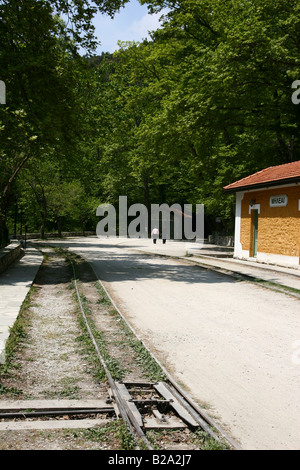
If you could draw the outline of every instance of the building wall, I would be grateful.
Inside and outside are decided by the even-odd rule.
[[[293,258],[288,264],[299,264],[300,250],[300,185],[280,187],[270,189],[244,192],[242,195],[240,215],[240,252],[244,253],[249,252],[248,256],[252,257],[253,209],[255,208],[259,211],[258,222],[258,239],[257,258],[260,259],[262,254],[270,254]],[[284,207],[270,207],[270,197],[285,194],[288,198],[288,204]]]

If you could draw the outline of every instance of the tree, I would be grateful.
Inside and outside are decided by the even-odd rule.
[[[8,235],[6,225],[6,217],[11,199],[12,190],[17,177],[29,160],[35,158],[37,163],[42,154],[50,149],[60,156],[70,155],[81,134],[80,117],[77,82],[83,62],[78,53],[79,46],[85,47],[90,54],[96,44],[91,23],[93,16],[98,9],[111,15],[125,3],[123,0],[96,0],[92,7],[88,1],[76,0],[72,2],[65,0],[33,0],[13,1],[1,0],[0,5],[0,36],[1,46],[0,59],[1,79],[6,83],[7,97],[7,106],[1,105],[0,112],[0,246],[7,242]],[[69,19],[67,27],[59,17],[62,14]]]
[[[232,203],[222,195],[222,186],[234,180],[270,165],[288,162],[291,158],[290,142],[293,133],[299,143],[299,108],[291,104],[291,84],[300,73],[299,46],[299,2],[291,2],[263,0],[231,1],[223,2],[212,0],[192,1],[151,2],[155,9],[168,6],[170,10],[163,28],[153,35],[155,49],[161,50],[161,61],[172,43],[174,61],[168,67],[168,74],[171,78],[169,93],[163,103],[162,112],[156,115],[151,127],[151,133],[160,136],[159,129],[165,129],[164,143],[176,142],[176,148],[190,153],[191,171],[198,177],[193,191],[198,199],[205,204],[208,212],[232,220]],[[300,158],[299,146],[295,144],[294,159]]]
[[[102,86],[105,96],[105,116],[99,140],[101,159],[99,167],[104,171],[103,192],[116,200],[121,190],[133,199],[139,198],[149,202],[179,202],[204,203],[212,222],[218,215],[224,220],[223,230],[232,230],[234,198],[224,198],[222,187],[232,181],[270,165],[288,162],[291,157],[290,142],[299,127],[299,109],[291,103],[291,84],[299,73],[299,45],[297,29],[299,25],[299,5],[295,0],[290,3],[254,0],[221,2],[217,0],[186,0],[173,2],[150,2],[150,9],[157,10],[167,6],[171,11],[165,16],[163,27],[152,35],[152,41],[145,41],[141,44],[125,43],[110,61],[110,76]],[[297,144],[293,157],[300,155]],[[103,62],[99,68],[101,74]]]
[[[95,198],[86,193],[84,186],[80,180],[68,179],[59,167],[57,162],[50,155],[37,166],[33,164],[27,166],[18,179],[19,206],[21,204],[25,222],[27,226],[34,227],[39,226],[41,239],[45,238],[46,229],[55,227],[60,238],[65,225],[79,228],[84,232],[88,223],[92,220],[96,223],[95,215],[97,206]]]
[[[9,72],[5,78],[8,84],[10,105],[0,108],[1,132],[3,136],[0,185],[2,193],[2,218],[16,177],[31,162],[38,166],[49,154],[51,162],[58,163],[61,189],[73,182],[83,188],[88,207],[92,207],[95,201],[117,204],[120,195],[127,195],[129,204],[143,201],[149,209],[151,203],[203,203],[212,231],[216,216],[223,218],[223,231],[232,231],[234,200],[223,196],[222,186],[267,166],[288,162],[291,158],[291,138],[295,135],[293,159],[300,158],[299,135],[300,108],[291,103],[292,82],[300,77],[299,32],[300,8],[296,0],[287,3],[282,0],[203,0],[149,1],[150,12],[167,6],[169,10],[160,29],[151,35],[151,40],[140,43],[122,43],[117,53],[82,59],[77,55],[77,47],[84,44],[91,53],[94,41],[88,28],[96,8],[112,13],[125,2],[95,2],[92,6],[85,0],[75,0],[73,4],[62,0],[38,2],[24,0],[21,5],[5,3],[10,27],[2,30],[5,47],[0,59]],[[54,8],[71,18],[67,28],[52,14]]]

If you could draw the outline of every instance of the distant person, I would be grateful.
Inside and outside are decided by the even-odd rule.
[[[151,235],[153,239],[153,243],[156,244],[156,242],[159,236],[159,231],[156,227],[152,230]]]

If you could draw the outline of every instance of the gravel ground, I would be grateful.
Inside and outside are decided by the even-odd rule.
[[[101,369],[93,351],[87,350],[83,337],[83,331],[79,321],[80,311],[76,300],[71,268],[61,252],[44,247],[45,260],[37,276],[19,316],[22,326],[18,331],[19,342],[7,370],[2,367],[0,377],[0,394],[1,402],[8,400],[35,400],[68,399],[85,400],[106,399],[108,395],[108,385],[106,379],[101,378]],[[76,269],[81,297],[85,309],[98,331],[105,335],[105,346],[115,378],[130,381],[140,380],[147,381],[149,377],[149,370],[143,366],[143,360],[137,360],[131,345],[128,344],[128,331],[120,327],[120,318],[114,310],[102,291],[90,266],[79,258],[75,258]],[[132,445],[125,430],[123,422],[104,416],[104,425],[83,429],[4,430],[0,430],[0,450],[107,450],[130,449]],[[176,432],[163,431],[150,433],[153,444],[163,449],[195,449],[208,446],[202,433],[197,433],[191,437],[188,431],[181,430]],[[72,418],[64,415],[63,420],[67,421]],[[158,372],[151,370],[150,375]]]

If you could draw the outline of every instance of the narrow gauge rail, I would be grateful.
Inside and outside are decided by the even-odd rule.
[[[141,444],[143,449],[154,450],[151,444],[147,438],[142,425],[136,405],[141,402],[144,406],[149,405],[154,408],[154,413],[161,421],[165,421],[155,406],[159,403],[171,404],[177,415],[189,428],[201,428],[212,438],[218,442],[222,442],[219,436],[234,450],[241,450],[240,446],[210,417],[196,404],[187,395],[170,376],[160,363],[159,365],[167,378],[167,382],[161,382],[157,384],[145,383],[119,383],[114,380],[100,351],[94,336],[87,320],[81,300],[77,282],[77,277],[73,261],[70,259],[73,271],[74,281],[77,297],[83,319],[99,360],[106,374],[111,391],[112,400],[115,400],[119,416],[122,418],[129,432],[135,441],[137,449],[141,449]],[[149,388],[154,387],[155,391],[162,395],[163,399],[136,400],[132,399],[129,390],[133,387],[138,387],[141,391]],[[113,306],[136,337],[136,333],[117,307],[103,283],[98,279],[99,282]],[[214,430],[218,431],[218,436]],[[152,357],[152,353],[148,350]]]

